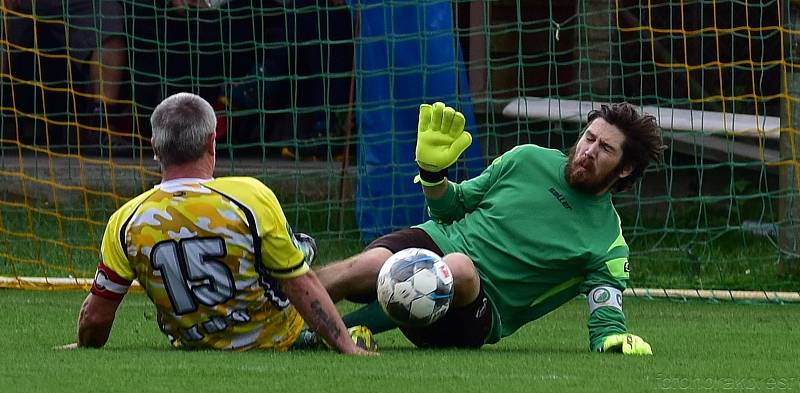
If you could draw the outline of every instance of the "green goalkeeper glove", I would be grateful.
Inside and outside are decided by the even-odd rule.
[[[420,106],[417,142],[416,147],[416,161],[421,170],[422,180],[428,180],[425,175],[441,173],[441,180],[445,179],[443,171],[453,164],[472,142],[472,138],[469,132],[464,131],[465,119],[461,113],[441,102],[437,102],[432,105],[424,104]]]
[[[621,352],[625,355],[653,355],[651,346],[640,337],[629,333],[624,334],[617,334],[608,336],[604,339],[602,351],[605,352]]]

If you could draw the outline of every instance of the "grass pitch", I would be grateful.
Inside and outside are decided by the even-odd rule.
[[[629,329],[650,342],[656,355],[650,358],[588,353],[585,301],[578,299],[494,345],[478,350],[416,350],[396,331],[378,335],[382,356],[373,358],[347,357],[328,352],[293,352],[281,354],[266,352],[230,353],[177,351],[169,349],[153,318],[153,308],[143,294],[129,294],[121,306],[109,343],[104,349],[65,351],[51,348],[74,341],[76,318],[84,293],[0,290],[0,332],[0,392],[216,392],[523,392],[546,391],[563,392],[740,391],[800,391],[800,373],[796,366],[800,353],[798,320],[800,309],[798,305],[744,305],[698,302],[678,303],[666,301],[631,299],[626,302]],[[345,303],[343,312],[354,307]]]

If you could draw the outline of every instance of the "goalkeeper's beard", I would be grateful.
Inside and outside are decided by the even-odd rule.
[[[590,162],[590,168],[583,170],[575,156],[576,147],[574,145],[569,151],[568,160],[564,172],[567,183],[579,192],[596,195],[607,190],[619,179],[618,175],[621,173],[623,166],[621,160],[616,167],[603,176],[596,176],[590,171],[596,167],[594,162]]]

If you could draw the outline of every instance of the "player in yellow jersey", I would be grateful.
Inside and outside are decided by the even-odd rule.
[[[131,200],[114,213],[109,220],[101,245],[102,261],[98,267],[91,291],[81,307],[78,325],[78,342],[66,347],[102,347],[107,341],[117,309],[133,280],[138,280],[157,309],[159,326],[176,348],[237,350],[260,349],[288,350],[298,343],[305,323],[333,348],[343,353],[368,354],[362,347],[371,342],[371,333],[364,329],[348,331],[328,295],[309,266],[314,253],[313,239],[294,235],[273,192],[257,179],[244,177],[212,178],[215,165],[215,113],[207,102],[194,94],[180,93],[169,97],[158,105],[151,117],[153,136],[151,141],[162,172],[162,183]]]

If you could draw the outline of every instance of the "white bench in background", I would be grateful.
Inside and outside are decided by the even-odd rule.
[[[765,140],[778,140],[780,132],[780,118],[773,116],[758,116],[746,114],[726,113],[711,111],[679,109],[651,106],[641,106],[642,111],[656,116],[661,127],[665,131],[663,135],[666,144],[671,138],[673,148],[687,154],[701,154],[706,158],[722,162],[728,161],[732,158],[770,163],[779,161],[779,154],[777,150],[766,148],[764,144]],[[524,97],[510,101],[503,109],[503,115],[512,118],[522,118],[545,121],[565,121],[583,124],[590,110],[600,108],[601,102],[552,98]]]

